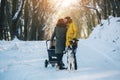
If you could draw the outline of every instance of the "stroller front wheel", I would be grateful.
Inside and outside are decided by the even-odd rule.
[[[55,64],[51,64],[53,68],[54,66],[55,68]]]

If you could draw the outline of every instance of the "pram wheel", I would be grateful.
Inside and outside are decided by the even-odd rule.
[[[45,68],[47,68],[48,64],[48,60],[45,60]]]
[[[53,68],[54,66],[55,68],[55,64],[51,64]]]

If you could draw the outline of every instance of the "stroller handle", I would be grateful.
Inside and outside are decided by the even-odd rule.
[[[54,44],[55,39],[54,41],[48,40],[46,40],[46,46],[48,51],[49,47],[48,42],[51,41],[50,43],[50,47],[52,47]]]
[[[51,40],[46,40],[46,45],[48,51],[48,42]]]

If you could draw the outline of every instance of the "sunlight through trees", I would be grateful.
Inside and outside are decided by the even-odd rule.
[[[103,19],[107,19],[110,16],[119,17],[120,15],[120,1],[118,0],[0,0],[0,40],[12,40],[16,37],[21,40],[40,40],[49,39],[52,33],[55,26],[56,22],[59,18],[63,18],[66,16],[70,16],[74,21],[77,25],[79,29],[79,38],[88,38],[90,34],[96,25],[101,24],[101,20]]]

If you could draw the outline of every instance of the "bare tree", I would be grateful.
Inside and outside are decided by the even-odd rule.
[[[12,14],[12,32],[11,30],[12,36],[12,40],[16,35],[19,39],[18,34],[18,22],[21,16],[21,14],[23,9],[24,3],[25,5],[25,0],[13,0],[12,4],[13,2],[13,5],[12,10],[13,8],[12,12],[13,16]]]
[[[9,25],[7,15],[7,9],[8,5],[7,4],[7,0],[1,0],[0,14],[0,39],[10,40],[10,38]]]

